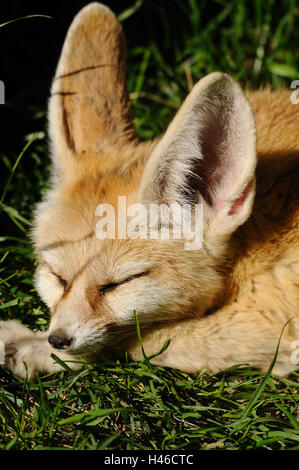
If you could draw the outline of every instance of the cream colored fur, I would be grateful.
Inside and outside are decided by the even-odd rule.
[[[283,335],[274,373],[285,376],[296,368],[291,359],[293,341],[299,339],[298,173],[299,146],[297,137],[299,130],[298,108],[290,102],[290,93],[285,90],[271,91],[267,89],[243,93],[238,84],[226,74],[214,73],[202,79],[194,87],[161,140],[148,143],[137,143],[125,81],[125,50],[122,29],[112,12],[99,3],[92,3],[79,12],[69,29],[54,79],[49,107],[49,131],[51,136],[53,165],[52,187],[37,208],[33,236],[35,251],[39,264],[36,275],[36,288],[51,312],[52,317],[49,332],[34,333],[16,321],[0,322],[0,339],[6,344],[6,365],[16,375],[33,379],[37,372],[56,372],[62,368],[50,357],[53,352],[66,362],[83,358],[96,360],[98,351],[129,351],[134,359],[142,359],[141,349],[136,337],[134,310],[138,314],[145,351],[150,355],[159,351],[167,339],[172,339],[166,351],[153,359],[154,363],[191,372],[206,370],[212,374],[235,364],[246,364],[264,371],[270,366],[283,325],[292,318]],[[136,202],[165,204],[204,201],[204,240],[202,250],[186,251],[183,240],[99,240],[95,237],[96,207],[101,203],[113,204],[117,212],[117,197],[126,194],[128,204]],[[48,344],[48,335],[58,333],[73,339],[67,351],[57,351]],[[114,288],[103,291],[103,287],[112,284]],[[75,368],[81,365],[70,362],[69,366]]]

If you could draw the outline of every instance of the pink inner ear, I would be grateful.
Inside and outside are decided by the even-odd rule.
[[[240,144],[240,132],[234,106],[234,95],[218,87],[214,87],[213,92],[210,90],[209,96],[202,102],[199,112],[200,118],[200,123],[198,131],[198,140],[201,152],[201,158],[193,162],[192,174],[188,179],[189,187],[199,192],[205,200],[209,206],[219,211],[226,200],[230,199],[229,195],[231,187],[238,177],[241,163],[239,158]],[[197,178],[193,176],[197,174]]]
[[[247,185],[243,191],[238,198],[234,201],[228,214],[229,215],[233,215],[238,213],[247,197],[251,189],[253,184],[253,180],[251,180]]]

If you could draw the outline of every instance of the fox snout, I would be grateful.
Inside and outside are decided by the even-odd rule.
[[[65,350],[69,348],[73,341],[73,338],[66,335],[62,330],[58,330],[49,335],[48,340],[49,343],[53,348],[61,350]]]
[[[48,342],[52,348],[56,350],[65,351],[72,355],[76,355],[85,356],[98,351],[102,348],[107,332],[107,326],[102,322],[83,319],[83,318],[79,316],[73,319],[73,324],[60,318],[56,317],[52,320],[49,331]]]

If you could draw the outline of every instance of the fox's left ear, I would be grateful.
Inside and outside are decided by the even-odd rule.
[[[144,201],[169,204],[176,202],[181,204],[198,202],[201,195],[204,205],[204,220],[216,236],[227,237],[248,218],[251,211],[255,190],[256,136],[255,121],[251,107],[241,88],[229,75],[216,72],[205,77],[197,83],[187,98],[149,159],[145,169],[140,189],[140,196]]]
[[[122,28],[116,17],[108,7],[99,3],[91,3],[83,8],[75,17],[68,31],[60,57],[52,87],[49,108],[49,127],[54,163],[64,174],[72,171],[73,164],[94,155],[99,161],[99,167],[103,170],[105,165],[113,165],[113,162],[105,162],[101,155],[112,146],[120,148],[126,143],[136,139],[132,115],[130,111],[130,102],[125,79],[125,41]]]

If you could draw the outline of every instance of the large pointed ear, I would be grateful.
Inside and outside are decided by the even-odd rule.
[[[125,43],[121,25],[109,8],[99,3],[91,3],[82,9],[74,19],[68,31],[57,68],[52,87],[49,108],[49,125],[54,157],[59,167],[68,167],[71,158],[83,158],[87,154],[100,154],[111,146],[121,146],[125,143],[136,139],[125,80]]]
[[[143,201],[169,204],[176,202],[181,204],[196,203],[201,199],[204,204],[204,223],[212,229],[212,233],[226,237],[248,218],[254,198],[255,184],[256,149],[256,137],[255,122],[251,107],[240,87],[231,77],[223,73],[215,72],[205,77],[196,84],[147,162],[140,188],[140,197]]]

